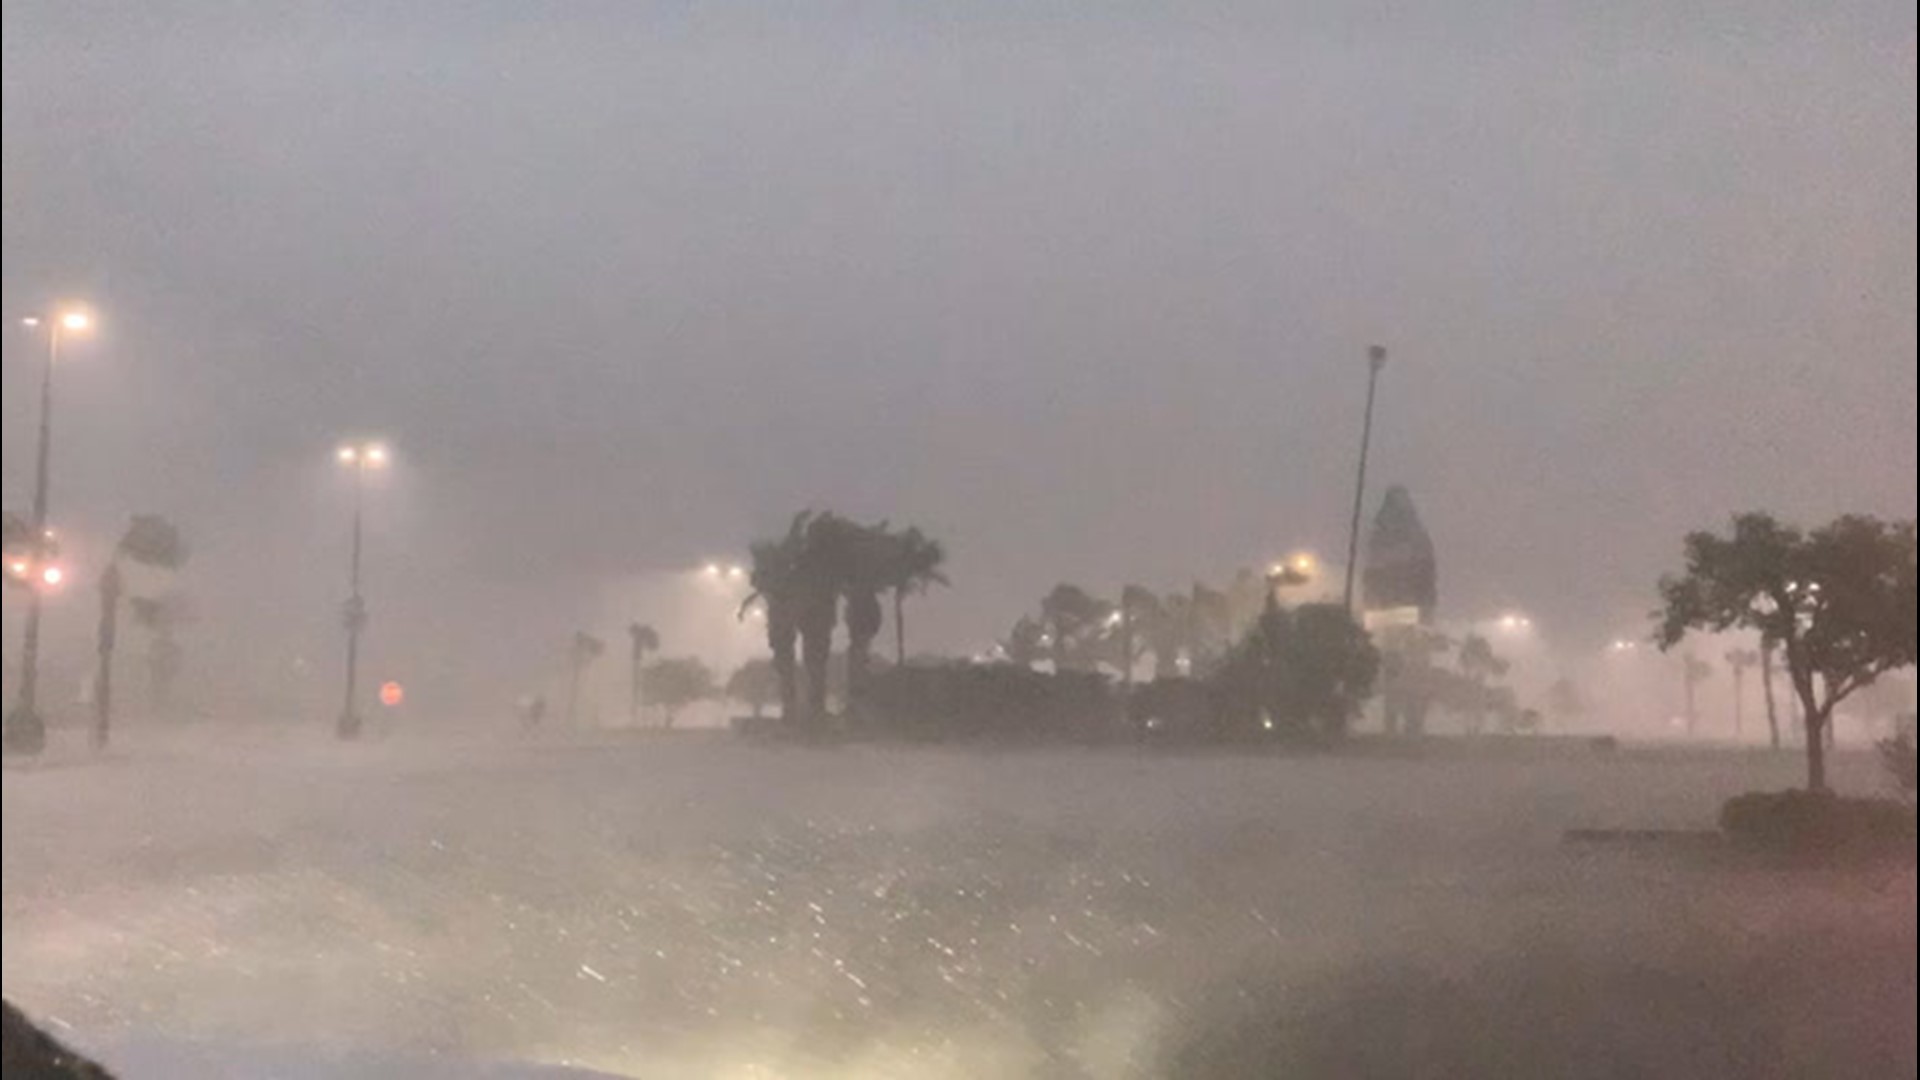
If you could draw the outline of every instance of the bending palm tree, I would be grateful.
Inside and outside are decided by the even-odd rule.
[[[118,614],[124,584],[122,562],[169,570],[178,569],[188,558],[188,549],[177,528],[163,517],[143,514],[134,516],[114,550],[99,583],[101,605],[97,634],[98,660],[93,684],[94,722],[91,738],[96,749],[105,747],[109,740],[112,706],[112,664],[117,640]]]
[[[845,598],[845,618],[848,635],[846,700],[850,706],[863,700],[869,677],[873,642],[880,632],[883,620],[880,593],[890,587],[895,578],[894,564],[898,557],[898,538],[887,531],[886,522],[864,527],[849,523],[845,530],[846,558],[842,588]]]
[[[893,551],[889,567],[889,587],[892,593],[896,651],[896,664],[905,664],[905,642],[904,598],[909,594],[922,594],[935,585],[946,586],[951,584],[941,570],[946,557],[943,545],[928,537],[917,527],[911,527],[893,538]]]
[[[757,603],[764,609],[767,639],[778,681],[783,723],[791,726],[799,722],[799,698],[797,678],[797,649],[799,637],[798,596],[799,557],[810,512],[802,512],[793,519],[786,537],[776,541],[761,541],[750,546],[753,565],[751,577],[752,592],[741,605],[739,617],[744,618],[747,611]]]
[[[570,677],[566,715],[567,725],[572,726],[576,720],[580,685],[587,668],[604,652],[605,645],[601,640],[583,631],[576,631],[569,649]]]
[[[840,600],[851,577],[857,550],[855,538],[858,527],[829,511],[813,517],[807,522],[798,563],[797,586],[797,618],[803,667],[806,675],[806,721],[817,728],[823,728],[828,716],[827,704],[833,633],[839,618]]]

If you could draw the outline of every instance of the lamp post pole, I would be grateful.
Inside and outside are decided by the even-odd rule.
[[[1378,379],[1386,361],[1386,348],[1376,345],[1369,347],[1369,375],[1361,443],[1352,508],[1343,595],[1344,608],[1351,614],[1353,610],[1355,578],[1358,554],[1358,533],[1362,515],[1365,483]]]
[[[89,328],[92,320],[83,313],[71,312],[46,320],[48,343],[40,388],[34,490],[31,507],[31,540],[35,556],[26,584],[28,589],[27,606],[23,627],[20,680],[16,705],[4,722],[4,734],[0,738],[7,752],[36,754],[45,747],[45,724],[37,709],[37,674],[44,588],[51,583],[42,579],[44,556],[47,550],[50,477],[52,386],[63,330],[83,331]],[[34,316],[22,321],[29,330],[40,325],[42,320]]]

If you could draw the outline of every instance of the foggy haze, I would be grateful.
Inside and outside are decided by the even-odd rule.
[[[1341,4],[1179,6],[988,5],[939,16],[905,5],[507,5],[86,5],[9,1],[4,14],[4,294],[7,319],[61,296],[96,304],[103,329],[62,367],[54,506],[77,551],[139,510],[176,515],[197,546],[189,585],[228,664],[266,682],[296,662],[335,665],[348,490],[328,455],[344,434],[390,438],[399,464],[371,499],[369,565],[375,653],[420,683],[488,699],[544,676],[525,662],[581,626],[618,631],[619,584],[733,558],[804,505],[923,524],[949,544],[956,586],[920,605],[915,647],[964,652],[983,647],[1054,581],[1175,588],[1301,547],[1339,553],[1369,342],[1388,345],[1373,475],[1413,490],[1439,548],[1442,614],[1464,621],[1523,606],[1554,639],[1590,648],[1643,627],[1649,589],[1681,532],[1755,505],[1811,521],[1848,509],[1911,517],[1915,503],[1915,21],[1908,6],[1850,2],[1812,16],[1797,5],[1631,6],[1600,16],[1486,1],[1419,15]],[[32,343],[6,333],[4,501],[23,506],[31,480]],[[52,638],[84,643],[90,617],[77,593],[52,607]]]

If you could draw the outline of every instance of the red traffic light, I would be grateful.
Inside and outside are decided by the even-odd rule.
[[[386,681],[379,689],[379,700],[382,705],[390,708],[399,706],[404,702],[405,694],[403,686],[396,681]]]

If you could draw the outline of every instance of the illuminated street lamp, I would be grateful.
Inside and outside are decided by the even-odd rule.
[[[40,390],[34,489],[30,525],[35,541],[29,562],[38,563],[45,559],[51,535],[48,525],[49,482],[52,409],[52,382],[63,336],[90,331],[94,320],[83,310],[71,308],[47,319],[32,315],[22,320],[23,327],[30,331],[45,327],[48,342]],[[38,654],[42,611],[42,587],[29,589],[23,632],[19,692],[14,710],[6,716],[0,742],[7,752],[36,754],[45,746],[45,724],[37,709]],[[56,586],[63,576],[58,567],[46,566],[40,572],[42,586]]]
[[[390,454],[385,446],[377,442],[343,444],[336,452],[337,461],[353,471],[354,502],[349,573],[350,594],[344,611],[347,645],[343,707],[337,722],[337,734],[342,739],[355,739],[362,728],[362,721],[355,707],[359,638],[368,618],[361,587],[364,491],[367,471],[384,469],[390,463]]]

